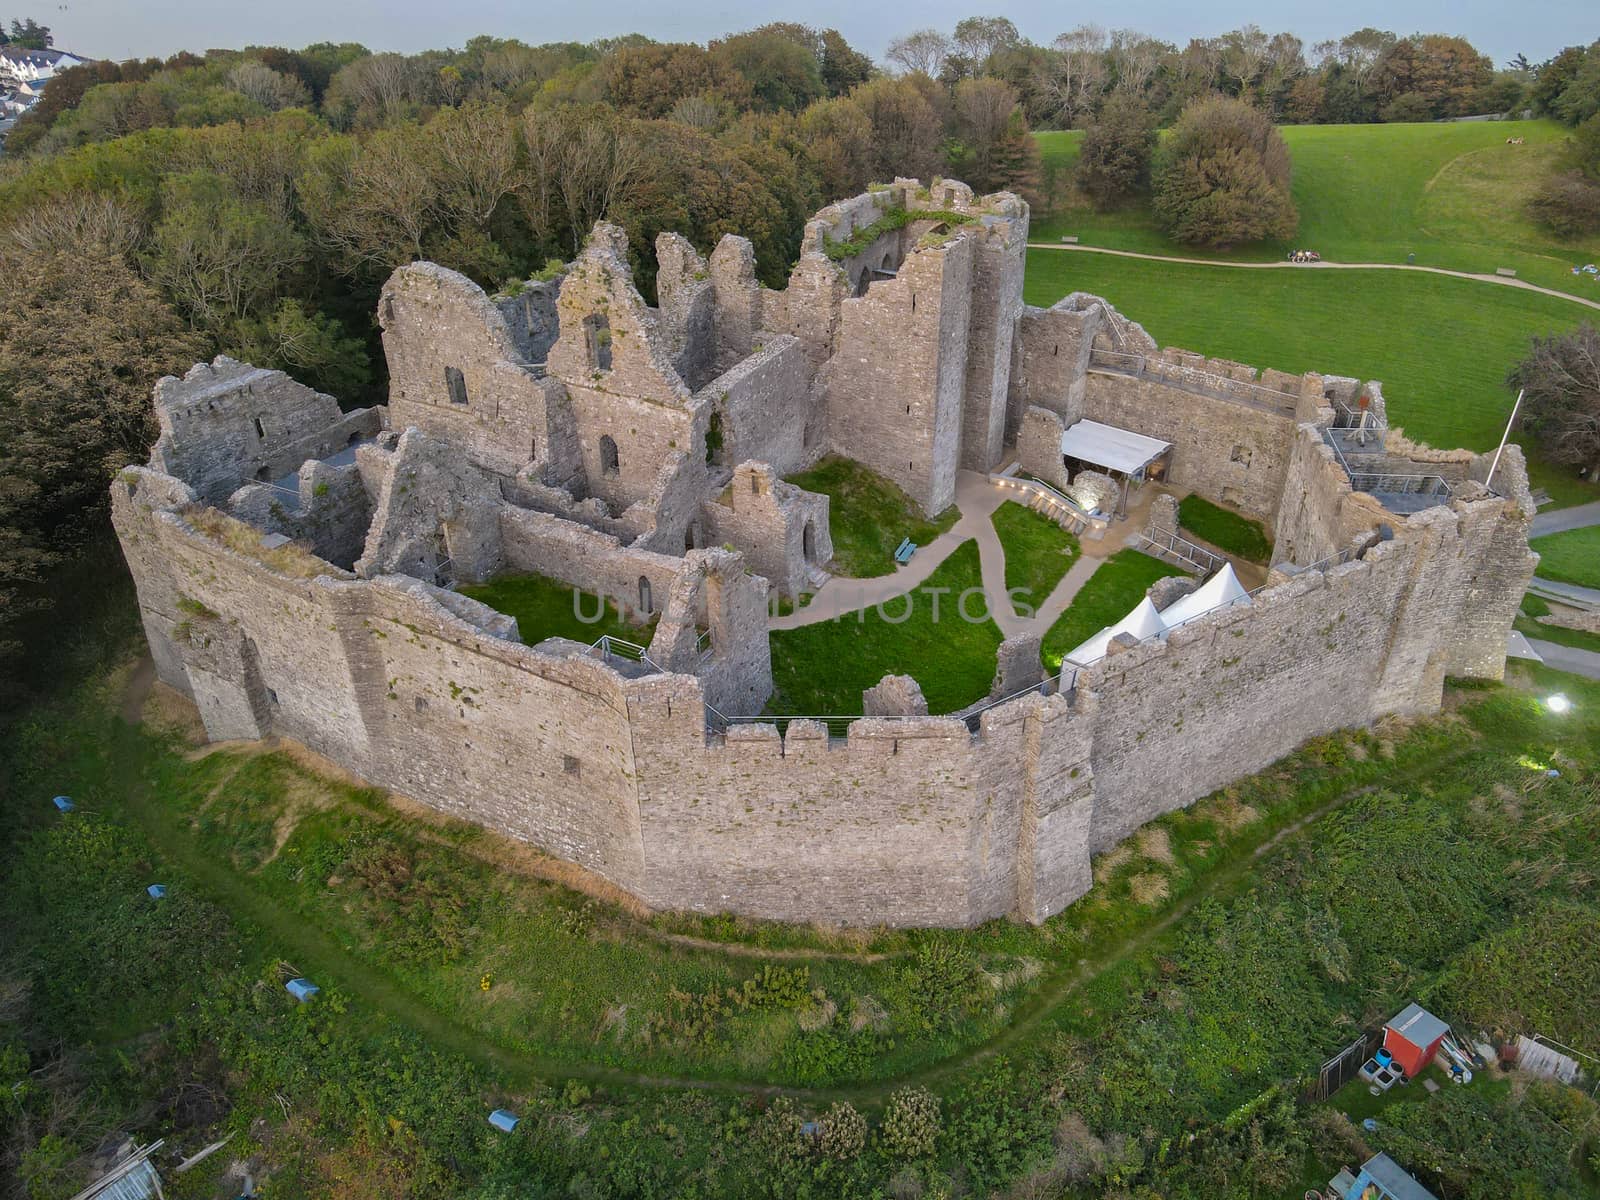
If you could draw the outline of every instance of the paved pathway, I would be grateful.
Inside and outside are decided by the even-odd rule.
[[[978,472],[962,471],[957,474],[956,503],[962,515],[954,526],[917,551],[910,561],[889,574],[868,579],[857,579],[835,576],[819,589],[805,608],[770,619],[769,628],[780,631],[814,624],[891,600],[917,588],[964,542],[977,539],[983,584],[994,605],[992,615],[1005,638],[1036,631],[1043,634],[1066,607],[1103,559],[1086,555],[1080,556],[1032,618],[1017,615],[1006,597],[1004,550],[990,516],[1001,504],[1017,498]],[[891,605],[892,614],[899,615],[900,605]]]
[[[1600,652],[1591,651],[1530,637],[1528,641],[1549,667],[1600,681]]]
[[[1600,524],[1600,500],[1589,503],[1540,513],[1533,518],[1529,536],[1536,537]]]
[[[1071,252],[1093,253],[1173,263],[1248,269],[1344,270],[1387,270],[1429,273],[1517,288],[1566,300],[1600,310],[1600,301],[1592,300],[1518,279],[1489,274],[1480,274],[1412,264],[1377,263],[1367,262],[1347,263],[1343,262],[1295,263],[1285,260],[1258,262],[1226,261],[1152,254],[1083,245],[1029,242],[1027,248]]]
[[[1593,589],[1536,576],[1531,585],[1529,590],[1571,605],[1592,610],[1600,610],[1600,589]]]

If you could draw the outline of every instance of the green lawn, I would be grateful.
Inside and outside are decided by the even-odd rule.
[[[1046,634],[1041,644],[1041,658],[1050,671],[1060,670],[1065,654],[1104,628],[1122,619],[1144,596],[1149,587],[1161,578],[1185,573],[1177,568],[1129,547],[1109,557],[1091,576]]]
[[[1024,294],[1028,304],[1047,305],[1078,289],[1104,296],[1163,344],[1295,373],[1308,370],[1382,381],[1391,424],[1436,447],[1493,450],[1501,435],[1515,397],[1504,384],[1505,372],[1526,352],[1531,337],[1572,327],[1589,311],[1557,298],[1426,274],[1372,271],[1304,272],[1235,270],[1047,250],[1031,250]],[[1533,485],[1547,488],[1560,505],[1600,498],[1600,487],[1577,480],[1569,470],[1533,464]]]
[[[1086,206],[1069,207],[1034,222],[1033,240],[1054,242],[1063,234],[1077,234],[1086,244],[1151,253],[1250,261],[1281,259],[1294,247],[1311,247],[1333,261],[1403,263],[1413,254],[1418,264],[1479,273],[1510,266],[1525,280],[1599,300],[1600,286],[1592,276],[1573,277],[1569,267],[1596,260],[1595,242],[1564,242],[1524,217],[1524,204],[1570,131],[1552,121],[1508,122],[1281,127],[1293,159],[1293,196],[1301,217],[1299,231],[1285,243],[1263,243],[1223,253],[1194,250],[1172,242],[1157,228],[1146,203],[1103,215]],[[1081,132],[1036,134],[1047,173],[1065,179],[1076,160]],[[1513,135],[1527,139],[1522,147],[1505,144]]]
[[[830,496],[829,521],[834,550],[834,573],[862,579],[890,573],[895,569],[894,552],[905,537],[922,546],[952,526],[961,515],[953,505],[931,522],[922,513],[920,507],[895,484],[851,459],[834,456],[823,459],[810,470],[787,478],[801,489]]]
[[[1540,597],[1530,593],[1523,597],[1520,612],[1515,619],[1514,627],[1528,637],[1541,639],[1558,644],[1600,653],[1600,634],[1539,623],[1536,618],[1550,614],[1550,605]]]
[[[1005,553],[1005,583],[1008,596],[1020,614],[1025,606],[1036,610],[1053,591],[1080,552],[1078,538],[1054,522],[1016,502],[1006,501],[990,516]]]
[[[1225,551],[1253,562],[1266,563],[1271,553],[1272,544],[1260,522],[1250,519],[1195,495],[1183,497],[1179,505],[1179,521],[1182,529]]]
[[[1600,526],[1591,526],[1531,539],[1529,545],[1542,556],[1536,574],[1549,579],[1591,588],[1600,588]]]
[[[876,608],[860,610],[796,629],[773,631],[770,636],[773,675],[776,693],[768,708],[776,715],[852,715],[862,713],[862,691],[876,685],[885,674],[906,674],[918,679],[932,714],[955,712],[987,694],[996,670],[996,652],[1003,636],[975,596],[966,609],[982,621],[966,621],[958,609],[958,597],[970,590],[983,588],[977,541],[969,540],[956,549],[919,587]]]
[[[458,586],[459,593],[517,619],[520,639],[530,646],[550,637],[563,637],[589,645],[605,634],[646,645],[651,638],[657,615],[642,624],[630,622],[612,601],[606,603],[603,614],[599,598],[563,582],[534,574],[502,575],[483,584]]]

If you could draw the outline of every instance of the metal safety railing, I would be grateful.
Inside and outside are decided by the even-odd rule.
[[[1139,534],[1142,544],[1156,551],[1157,556],[1170,556],[1200,572],[1203,577],[1208,577],[1228,562],[1224,556],[1216,554],[1174,532],[1160,534],[1151,525]]]
[[[661,673],[667,673],[665,669],[651,659],[645,646],[610,635],[602,635],[591,645],[590,649],[596,651],[601,659],[615,658],[644,664]]]
[[[1142,377],[1149,377],[1171,385],[1196,391],[1222,399],[1268,407],[1278,411],[1292,411],[1298,404],[1298,395],[1263,384],[1222,375],[1158,357],[1124,352],[1091,349],[1090,365]]]
[[[1354,490],[1381,495],[1413,495],[1436,496],[1448,499],[1453,493],[1448,481],[1439,475],[1375,472],[1352,472],[1351,485]]]

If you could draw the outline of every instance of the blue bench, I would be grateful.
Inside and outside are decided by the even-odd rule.
[[[895,561],[902,565],[908,562],[918,547],[907,538],[902,541],[894,555]]]

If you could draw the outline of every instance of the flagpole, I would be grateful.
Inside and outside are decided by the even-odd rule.
[[[1500,443],[1485,481],[1485,487],[1492,490],[1492,481],[1525,393],[1525,389],[1519,389],[1519,391]]]

